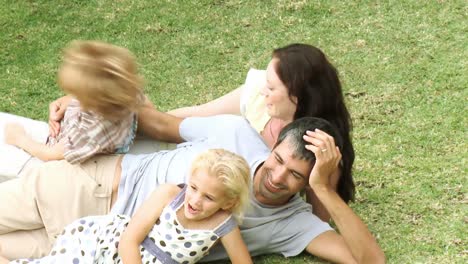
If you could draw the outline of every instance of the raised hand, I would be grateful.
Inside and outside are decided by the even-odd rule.
[[[49,126],[49,136],[53,137],[57,136],[60,130],[60,123],[64,116],[65,110],[67,109],[68,105],[72,98],[68,96],[64,96],[54,101],[49,104],[49,118],[48,122]]]
[[[315,185],[324,185],[330,188],[330,178],[333,172],[338,169],[338,164],[340,161],[342,156],[339,148],[335,144],[334,138],[322,131],[318,129],[314,131],[307,131],[303,137],[306,142],[311,143],[305,147],[314,153],[316,157],[316,161],[309,178],[309,184],[312,188]]]

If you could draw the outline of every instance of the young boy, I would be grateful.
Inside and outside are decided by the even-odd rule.
[[[10,123],[5,126],[5,143],[19,147],[33,156],[45,161],[66,159],[69,163],[81,163],[97,153],[123,153],[127,152],[135,136],[137,125],[136,109],[143,103],[142,80],[137,71],[137,65],[134,57],[128,50],[110,44],[93,41],[74,41],[65,50],[62,64],[58,73],[58,85],[70,98],[64,117],[60,124],[59,134],[49,136],[46,142],[38,142],[28,135],[22,125]]]

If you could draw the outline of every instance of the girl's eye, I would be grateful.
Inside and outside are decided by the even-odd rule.
[[[192,185],[190,185],[190,187],[192,190],[196,190],[196,187]]]
[[[204,197],[210,201],[213,201],[214,200],[213,197],[209,196],[206,196]]]

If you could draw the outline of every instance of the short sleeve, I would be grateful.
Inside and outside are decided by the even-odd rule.
[[[273,232],[274,236],[271,237],[271,241],[269,244],[269,251],[272,253],[281,253],[286,257],[296,256],[305,250],[309,243],[319,235],[327,231],[331,231],[333,230],[328,223],[325,223],[316,216],[309,212],[302,212],[296,214],[290,218],[279,222],[275,227]]]
[[[128,146],[132,143],[136,129],[136,117],[133,113],[127,118],[122,119],[117,122],[113,122],[102,117],[89,112],[80,112],[78,116],[67,121],[67,126],[64,131],[63,135],[59,142],[64,143],[65,150],[64,157],[69,163],[81,163],[93,156],[99,153],[121,153],[126,150],[128,150]]]
[[[72,137],[64,137],[62,140],[65,144],[64,158],[71,164],[79,163],[83,162],[97,153],[101,152],[101,146],[97,142],[93,140],[85,133],[80,133],[78,132],[75,137],[71,138]]]
[[[261,93],[261,89],[266,85],[266,70],[249,69],[246,80],[244,84],[241,88],[240,105],[241,114],[248,120],[251,125],[257,132],[261,132],[270,118],[267,112],[266,106],[264,101],[264,97]]]

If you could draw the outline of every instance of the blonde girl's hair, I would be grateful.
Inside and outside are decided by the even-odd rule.
[[[133,55],[129,50],[117,46],[102,42],[94,41],[73,41],[69,46],[64,49],[63,55],[63,59],[58,76],[58,84],[64,92],[73,96],[79,101],[83,110],[90,110],[95,112],[110,120],[117,120],[137,111],[138,107],[143,104],[144,98],[142,87],[144,83],[138,73],[138,69],[136,61]]]
[[[245,159],[238,155],[223,149],[210,149],[196,157],[192,164],[191,170],[191,174],[200,169],[206,169],[210,175],[215,176],[223,182],[225,188],[224,192],[227,198],[235,200],[235,205],[230,210],[238,222],[241,223],[245,212],[249,204],[250,180],[250,169]]]

